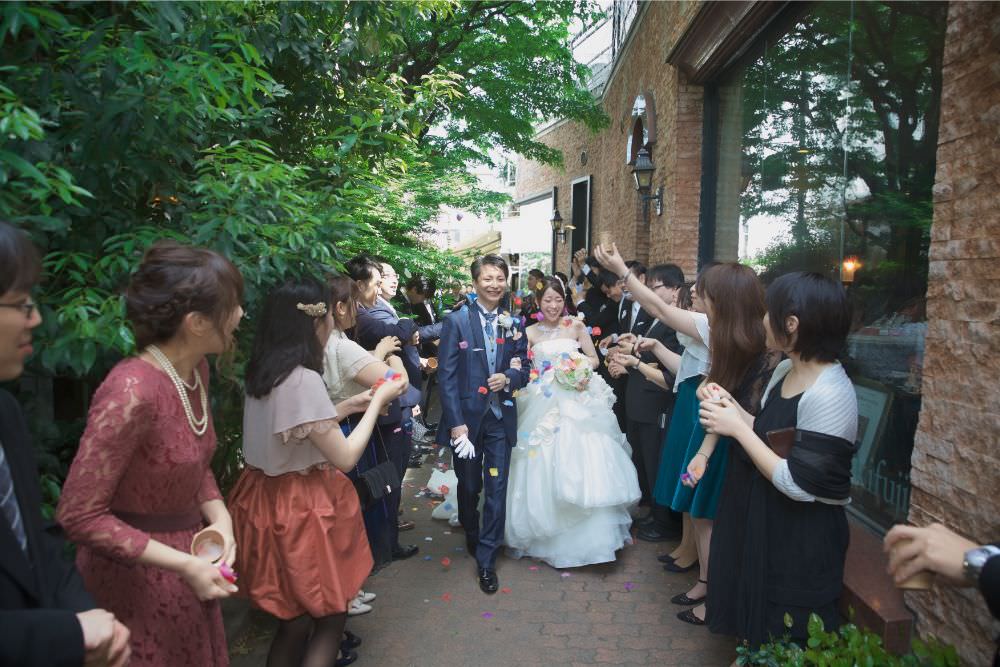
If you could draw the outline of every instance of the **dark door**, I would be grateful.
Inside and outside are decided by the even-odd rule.
[[[571,254],[581,248],[585,248],[589,251],[591,239],[590,228],[591,198],[591,176],[586,176],[573,182],[571,186],[571,224],[576,228],[571,231],[572,237],[571,244]]]

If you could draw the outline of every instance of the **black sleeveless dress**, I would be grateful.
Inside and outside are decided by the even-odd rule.
[[[798,502],[787,497],[759,472],[742,447],[734,443],[711,540],[706,618],[712,632],[734,636],[746,641],[754,648],[772,639],[788,635],[801,643],[808,637],[807,624],[810,613],[819,614],[829,632],[840,625],[837,603],[842,588],[843,572],[849,535],[844,506],[816,502]],[[790,398],[781,397],[782,379],[773,387],[768,400],[755,420],[754,431],[766,443],[766,432],[796,426],[800,394]],[[787,613],[792,620],[792,628],[786,628],[783,619]]]

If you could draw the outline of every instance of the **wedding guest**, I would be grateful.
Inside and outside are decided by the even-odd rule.
[[[777,278],[767,290],[767,313],[763,320],[768,346],[789,356],[777,366],[764,394],[760,411],[754,417],[720,386],[711,383],[702,389],[701,420],[706,430],[735,439],[712,541],[707,621],[713,632],[737,636],[755,647],[771,638],[789,634],[794,641],[806,640],[809,614],[816,613],[831,632],[841,624],[837,604],[841,589],[849,533],[844,506],[850,502],[851,461],[856,450],[857,400],[852,384],[837,359],[848,334],[851,318],[846,293],[840,284],[817,273],[794,272]],[[710,394],[718,394],[722,400],[706,400]],[[783,622],[787,616],[793,621],[789,629]]]
[[[396,464],[400,480],[404,476],[412,447],[411,433],[412,408],[420,402],[420,365],[417,347],[420,341],[417,324],[411,319],[399,318],[395,310],[384,297],[394,295],[398,280],[392,267],[365,256],[358,256],[349,261],[346,268],[358,287],[359,303],[354,339],[365,349],[372,350],[387,336],[395,336],[402,344],[401,357],[411,386],[406,393],[393,403],[388,414],[379,418],[378,429],[391,460]],[[399,523],[396,518],[400,504],[400,490],[396,489],[389,496],[389,510],[392,517],[389,521],[390,539],[393,560],[408,559],[420,551],[416,545],[400,545],[398,534],[401,528],[406,529],[411,527],[407,522]],[[387,274],[385,291],[383,291],[383,271]]]
[[[367,445],[379,411],[407,388],[406,378],[387,381],[376,390],[355,429],[345,438],[338,423],[341,418],[327,393],[322,377],[324,348],[335,327],[329,288],[308,280],[292,280],[270,292],[264,304],[247,367],[243,452],[247,465],[229,496],[241,549],[237,568],[252,604],[281,620],[269,651],[268,664],[313,667],[350,664],[358,654],[345,649],[339,660],[348,605],[356,596],[373,563],[366,541],[357,492],[344,472],[352,470]]]
[[[369,352],[347,337],[345,332],[355,327],[357,308],[356,286],[348,276],[338,276],[329,281],[334,322],[334,328],[324,350],[323,377],[328,393],[342,419],[340,425],[346,436],[352,432],[370,402],[370,388],[390,371],[406,378],[406,372],[398,355],[401,347],[399,338],[387,337],[380,341],[373,352]],[[382,498],[363,511],[366,532],[376,569],[391,562],[393,545],[388,522],[396,523],[396,515],[391,512],[388,498]],[[369,444],[350,475],[353,479],[388,459],[384,442],[376,431],[369,440]],[[347,612],[352,615],[370,611],[371,593],[361,594]]]
[[[223,536],[222,562],[232,566],[236,551],[231,519],[209,467],[217,439],[209,407],[209,367],[205,356],[222,354],[232,348],[234,332],[242,316],[243,278],[230,261],[211,250],[159,241],[148,250],[126,289],[126,314],[134,330],[138,354],[117,363],[96,391],[78,451],[63,488],[56,517],[78,545],[77,563],[87,585],[99,602],[125,623],[131,631],[132,665],[228,665],[229,659],[219,601],[238,589],[223,577],[219,566],[189,553],[193,536],[207,524]]]
[[[709,589],[713,521],[721,511],[720,502],[728,459],[729,442],[714,436],[705,438],[693,424],[698,396],[690,396],[706,379],[732,388],[732,394],[749,413],[756,413],[764,389],[777,361],[777,356],[767,354],[762,319],[764,312],[763,291],[753,270],[735,263],[711,265],[699,277],[695,291],[705,311],[704,315],[675,307],[633,278],[625,283],[643,307],[687,337],[694,349],[682,374],[695,373],[687,379],[689,386],[678,385],[678,400],[685,399],[685,407],[678,411],[676,430],[669,431],[658,475],[660,500],[669,502],[673,510],[690,514],[698,555],[699,579],[693,588],[671,599],[676,605],[700,605],[677,614],[680,620],[697,625],[705,624],[705,603]],[[680,477],[692,460],[709,458],[713,461],[697,478],[694,490]],[[602,263],[614,272],[625,271],[624,263],[614,247],[611,253],[597,250]],[[694,565],[668,562],[663,566],[670,571],[683,571]],[[707,350],[709,361],[707,368],[702,358]],[[709,371],[704,378],[702,369]]]
[[[442,325],[431,301],[435,291],[434,283],[426,277],[415,275],[408,280],[402,296],[402,303],[399,312],[417,321],[420,340],[420,364],[422,376],[421,393],[421,400],[419,404],[419,415],[415,421],[423,428],[415,428],[414,435],[415,441],[423,440],[429,432],[432,437],[436,425],[427,422],[431,396],[436,384],[435,366],[431,366],[429,360],[434,359],[435,363],[438,355],[438,346]],[[420,455],[415,452],[414,456]]]
[[[78,667],[83,664],[121,666],[129,663],[129,630],[108,611],[97,608],[72,562],[65,554],[67,544],[55,526],[43,520],[37,466],[25,418],[13,395],[0,391],[0,521],[0,664],[30,667]],[[26,358],[32,354],[32,331],[43,321],[31,294],[41,273],[41,262],[36,249],[24,233],[6,222],[0,222],[0,382],[14,381],[22,374]]]

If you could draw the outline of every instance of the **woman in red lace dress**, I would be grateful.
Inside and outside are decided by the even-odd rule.
[[[57,517],[78,547],[77,563],[88,589],[131,630],[132,666],[228,666],[228,653],[218,599],[237,591],[221,574],[219,567],[189,554],[193,535],[207,524],[225,536],[224,560],[231,565],[235,557],[232,523],[209,466],[217,441],[208,407],[208,354],[220,354],[231,346],[233,333],[241,317],[242,277],[229,261],[210,250],[160,242],[149,249],[130,284],[126,296],[127,315],[134,328],[139,355],[119,362],[96,391],[81,444],[62,492]]]

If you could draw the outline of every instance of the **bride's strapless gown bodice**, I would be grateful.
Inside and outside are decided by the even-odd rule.
[[[612,411],[615,397],[611,387],[595,371],[584,391],[567,388],[554,381],[553,372],[543,370],[548,366],[557,366],[566,355],[579,351],[576,340],[559,338],[536,343],[532,349],[532,364],[540,376],[518,392],[518,441],[512,453],[507,496],[505,539],[511,555],[541,558],[555,567],[571,567],[615,560],[615,551],[631,541],[628,532],[631,521],[628,508],[640,500],[640,493],[636,471],[631,461],[631,451]]]

